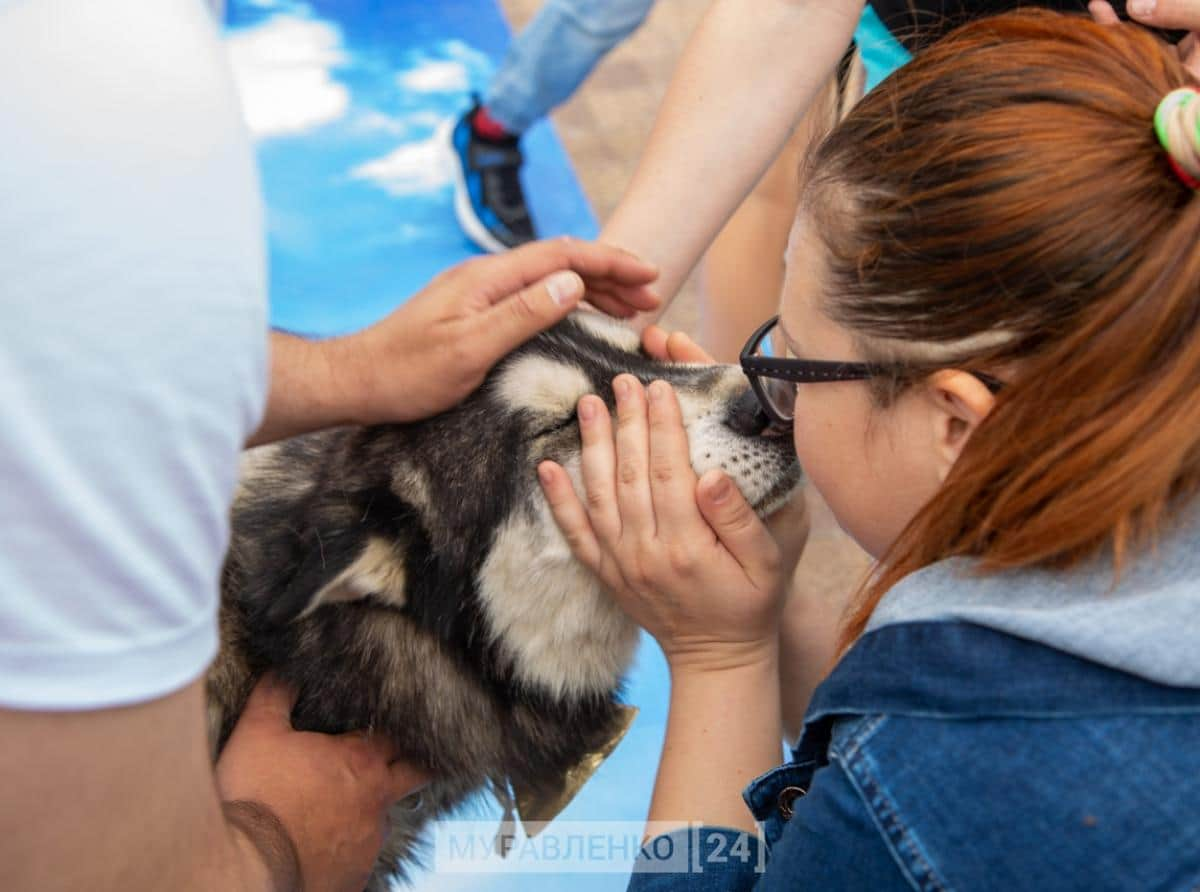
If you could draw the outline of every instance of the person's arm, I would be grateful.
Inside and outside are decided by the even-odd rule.
[[[864,0],[715,0],[691,39],[675,71],[648,142],[625,196],[604,228],[600,240],[628,249],[660,266],[659,291],[666,302],[673,297],[714,237],[782,148],[799,119],[846,51],[864,6]]]
[[[221,761],[216,784],[206,743],[203,681],[197,681],[179,692],[136,706],[80,712],[0,711],[2,806],[0,810],[0,858],[5,866],[5,888],[14,892],[145,892],[168,889],[178,892],[290,892],[300,889],[360,891],[381,842],[383,809],[424,780],[411,770],[389,765],[378,744],[360,736],[334,737],[293,732],[287,722],[288,692],[269,688],[256,691]]]
[[[835,661],[842,606],[797,589],[795,579],[780,621],[779,690],[784,734],[788,741],[798,741],[809,700]],[[790,503],[770,518],[769,526],[784,556],[784,577],[792,576],[809,539],[810,521],[804,492],[798,492]],[[715,359],[683,332],[671,332],[652,324],[642,332],[643,349],[651,356],[669,362],[712,364]]]
[[[668,385],[658,381],[646,390],[630,375],[616,379],[617,417],[615,440],[606,405],[594,396],[585,397],[578,406],[583,444],[582,472],[585,495],[581,501],[563,468],[548,461],[538,470],[552,511],[576,557],[604,583],[628,614],[658,640],[670,666],[672,686],[668,727],[649,818],[657,826],[697,822],[752,831],[754,822],[739,793],[750,780],[780,763],[782,735],[778,662],[778,622],[783,600],[783,559],[778,545],[727,476],[714,470],[698,482],[692,468],[679,403]]]
[[[474,259],[451,269],[379,323],[354,335],[321,341],[309,340],[279,332],[272,333],[270,391],[264,420],[247,445],[257,445],[322,428],[351,423],[365,424],[409,421],[432,415],[457,403],[481,383],[486,373],[499,359],[538,332],[561,320],[585,299],[614,316],[625,317],[657,307],[658,299],[650,287],[657,271],[626,252],[604,245],[564,238],[528,245],[503,255]]]

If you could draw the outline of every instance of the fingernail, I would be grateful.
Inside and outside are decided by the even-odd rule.
[[[543,464],[538,467],[537,470],[538,477],[542,484],[549,484],[552,478],[552,471],[548,465]]]
[[[668,385],[662,381],[653,381],[648,389],[648,393],[649,399],[653,402],[660,402],[665,399],[667,392]]]
[[[730,481],[727,477],[723,477],[713,485],[710,491],[710,495],[713,502],[718,504],[723,502],[728,499],[732,491],[732,485]]]
[[[1132,0],[1129,4],[1129,10],[1130,14],[1138,17],[1146,17],[1152,15],[1155,11],[1157,5],[1156,0]]]
[[[618,399],[624,399],[629,397],[631,390],[630,384],[628,380],[621,377],[615,378],[613,384],[614,390]]]
[[[546,288],[552,299],[560,306],[566,306],[573,303],[583,290],[583,283],[578,274],[570,271],[564,271],[552,275],[546,282]]]
[[[577,410],[579,418],[583,421],[590,421],[595,418],[596,410],[594,402],[588,399],[580,400]]]

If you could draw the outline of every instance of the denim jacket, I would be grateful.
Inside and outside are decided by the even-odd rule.
[[[744,795],[761,826],[761,837],[722,828],[692,828],[650,841],[639,856],[629,889],[638,891],[759,889],[880,890],[1181,890],[1200,890],[1200,688],[1164,684],[986,626],[964,621],[920,621],[887,625],[869,632],[847,654],[814,696],[794,760],[754,781]]]

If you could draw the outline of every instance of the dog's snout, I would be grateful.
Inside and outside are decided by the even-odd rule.
[[[771,420],[762,408],[756,396],[751,389],[747,388],[730,406],[725,424],[737,434],[748,437],[754,437],[763,434],[771,425]]]

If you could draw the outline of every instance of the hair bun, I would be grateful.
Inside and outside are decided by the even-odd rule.
[[[1200,100],[1200,92],[1191,87],[1181,87],[1167,94],[1160,103],[1155,114],[1155,128],[1159,141],[1168,154],[1171,165],[1178,178],[1192,189],[1200,189]]]

